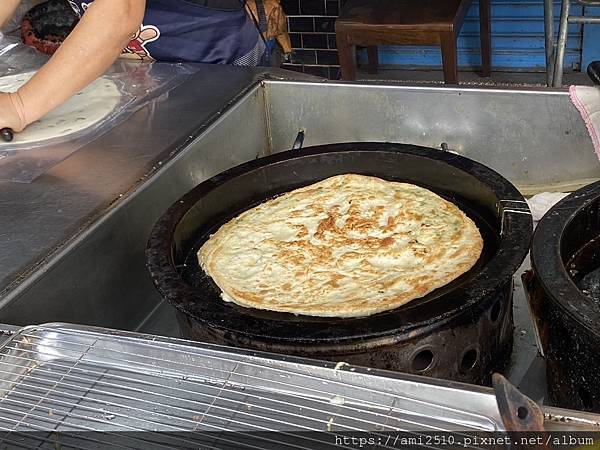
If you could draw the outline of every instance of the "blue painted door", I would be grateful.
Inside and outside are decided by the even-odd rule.
[[[543,0],[516,1],[504,0],[492,0],[492,70],[504,69],[523,70],[545,70]],[[423,67],[441,67],[441,56],[439,47],[419,46],[386,46],[379,49],[381,65],[400,65],[408,68]],[[458,63],[463,68],[479,67],[480,63],[479,18],[479,3],[475,1],[470,9],[458,39]],[[582,25],[572,24],[569,29],[568,43],[565,58],[565,70],[580,69],[582,57]],[[555,0],[554,10],[555,22],[555,36],[557,33],[560,2]],[[578,15],[582,14],[582,7],[573,3],[570,14]]]

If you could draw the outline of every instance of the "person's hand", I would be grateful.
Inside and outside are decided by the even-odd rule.
[[[24,119],[23,106],[19,95],[15,93],[8,93],[0,92],[0,129],[5,128],[11,128],[13,131],[18,132],[23,130],[27,124]]]

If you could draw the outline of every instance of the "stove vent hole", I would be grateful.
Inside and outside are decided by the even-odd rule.
[[[472,369],[476,365],[478,358],[478,353],[477,349],[472,348],[464,353],[460,365],[461,371],[466,372]]]
[[[593,405],[592,399],[590,394],[589,393],[585,388],[581,387],[580,387],[578,391],[578,395],[581,401],[584,408],[584,409],[588,410],[592,409]]]
[[[502,306],[501,301],[497,301],[493,306],[490,312],[490,319],[493,324],[496,323],[499,318],[501,312]]]
[[[431,368],[433,362],[434,356],[431,350],[427,349],[418,352],[414,357],[412,361],[412,371],[415,373],[420,373],[424,372],[430,368]]]
[[[517,415],[519,419],[524,420],[526,419],[529,413],[527,408],[522,406],[520,406],[517,410]]]

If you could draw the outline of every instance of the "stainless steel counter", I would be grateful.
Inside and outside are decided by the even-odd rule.
[[[496,169],[526,192],[571,189],[600,177],[600,168],[585,126],[565,91],[496,90],[430,87],[373,86],[315,82],[292,82],[272,79],[302,76],[291,72],[204,65],[191,80],[133,115],[130,119],[96,141],[88,145],[30,184],[0,183],[0,323],[23,325],[58,321],[179,336],[172,308],[162,302],[147,274],[143,252],[152,225],[171,203],[203,180],[237,164],[265,154],[289,149],[299,129],[306,131],[305,145],[362,140],[403,142],[437,147],[445,141],[450,149]],[[544,399],[543,363],[537,355],[524,294],[517,278],[515,296],[515,351],[509,375],[512,381],[537,400]]]
[[[447,141],[450,149],[487,164],[526,190],[572,187],[600,177],[600,169],[584,124],[565,91],[493,90],[459,88],[348,85],[339,83],[274,81],[272,77],[300,76],[292,72],[268,71],[272,80],[260,82],[265,70],[206,65],[188,82],[137,113],[126,122],[84,148],[30,184],[0,183],[0,323],[24,324],[59,321],[132,330],[153,328],[165,320],[164,308],[146,272],[144,257],[145,242],[152,225],[171,203],[201,181],[232,166],[264,154],[289,149],[299,129],[306,130],[306,145],[355,140],[393,141],[435,146]]]
[[[233,103],[265,75],[265,69],[241,69],[224,66],[202,66],[191,80],[136,113],[126,122],[82,149],[30,184],[0,182],[0,300],[0,311],[26,290],[67,252],[77,246],[76,237],[97,227],[102,218],[113,213],[116,208],[127,204],[127,197],[145,180],[160,169],[161,163],[173,158]],[[102,272],[97,260],[109,260],[117,254],[127,260],[129,242],[123,242],[124,248],[111,248],[110,239],[97,247],[94,253],[80,262],[83,272],[98,285],[108,282],[110,276]],[[72,272],[59,279],[57,289],[80,293],[77,299],[64,297],[59,309],[79,308],[81,314],[87,309],[81,306],[82,284],[81,273]],[[223,147],[206,158],[220,160],[222,169],[253,156],[257,153],[238,154]],[[266,130],[263,123],[256,122],[257,116],[249,116],[244,119],[253,124],[256,137],[250,148],[266,148]],[[28,307],[25,314],[19,316],[0,314],[3,319],[23,323],[42,319]],[[292,72],[270,71],[270,76],[284,76],[303,77]],[[125,241],[136,240],[135,226],[130,226],[130,234]],[[52,314],[53,308],[40,307],[39,315]],[[127,263],[122,268],[123,276],[127,276]],[[203,176],[201,167],[193,179]],[[217,168],[206,164],[208,172]]]

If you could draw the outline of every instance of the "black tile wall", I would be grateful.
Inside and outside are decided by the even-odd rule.
[[[312,16],[325,15],[326,13],[326,5],[324,0],[300,0],[300,14],[305,15],[314,15]]]
[[[299,3],[300,0],[283,0],[283,6],[286,13],[286,15],[291,16],[299,15],[300,14]]]
[[[315,17],[314,20],[315,32],[335,32],[335,17]]]
[[[289,32],[314,32],[314,17],[289,17],[288,22]]]
[[[316,53],[317,63],[321,65],[339,65],[337,50],[317,50]]]
[[[327,36],[328,40],[328,48],[333,49],[337,49],[336,37],[335,34],[330,34]]]
[[[328,78],[336,80],[341,79],[341,71],[339,66],[331,66],[330,69],[330,77]]]
[[[315,34],[305,33],[302,37],[302,47],[306,49],[306,48],[315,49],[328,49],[328,36],[325,34]]]
[[[339,14],[339,1],[337,0],[327,0],[326,3],[326,12],[328,16],[338,16]]]
[[[292,48],[302,48],[302,35],[299,33],[289,33]]]
[[[339,79],[339,65],[336,46],[335,33],[335,20],[339,13],[340,5],[345,0],[281,0],[285,12],[288,17],[288,25],[293,51],[291,60],[283,66],[284,68],[331,79]]]
[[[314,65],[317,63],[315,50],[299,49],[293,51],[291,63],[296,64],[307,64]]]

